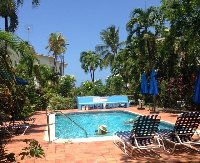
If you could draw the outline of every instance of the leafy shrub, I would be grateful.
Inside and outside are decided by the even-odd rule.
[[[47,107],[53,110],[59,110],[70,109],[74,109],[75,107],[75,100],[72,98],[65,98],[61,96],[55,94],[49,101],[49,106]]]
[[[23,142],[27,142],[25,143],[29,145],[21,150],[23,151],[18,155],[22,156],[21,159],[22,161],[26,156],[30,158],[32,157],[37,158],[41,158],[45,156],[44,150],[42,148],[38,141],[34,140],[35,139],[27,140],[27,139]]]
[[[177,101],[185,101],[186,105],[189,106],[192,104],[193,89],[194,82],[193,84],[190,80],[186,80],[181,77],[178,77],[174,78],[170,78],[170,80],[169,81],[165,80],[162,80],[160,86],[161,90],[160,95],[160,100],[161,100],[164,107],[170,107],[172,108],[177,107]]]
[[[76,90],[76,94],[79,96],[105,96],[106,94],[106,88],[103,84],[101,80],[97,80],[93,82],[89,81],[87,81],[83,82],[79,88],[77,89]]]
[[[116,76],[112,76],[108,77],[106,81],[107,95],[116,95],[127,94],[124,92],[126,92],[125,88],[125,84],[122,77],[119,75],[114,75]]]
[[[65,97],[69,97],[74,95],[75,84],[75,80],[76,81],[74,76],[70,75],[65,75],[67,76],[62,77],[59,82],[58,91],[61,95],[61,96]]]

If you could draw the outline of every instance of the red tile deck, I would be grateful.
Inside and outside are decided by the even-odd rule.
[[[106,163],[113,163],[136,162],[186,162],[190,161],[195,162],[199,162],[200,158],[200,154],[194,151],[187,149],[182,149],[182,151],[174,154],[170,154],[161,150],[155,152],[157,153],[146,151],[142,152],[135,150],[132,158],[125,155],[122,150],[118,147],[111,141],[92,142],[74,143],[53,143],[55,142],[49,143],[44,140],[45,131],[47,127],[46,126],[46,116],[45,112],[36,112],[34,116],[36,118],[35,125],[31,127],[25,135],[21,135],[13,137],[10,142],[6,146],[7,152],[13,152],[17,155],[19,154],[22,148],[27,145],[22,141],[25,139],[33,139],[38,140],[45,152],[45,157],[41,159],[27,158],[21,161],[19,157],[17,157],[17,161],[23,163],[33,163],[34,161],[37,163]],[[174,123],[176,120],[176,114],[160,113],[162,120]],[[140,114],[149,114],[149,110],[139,110],[135,107],[131,107],[127,108],[114,109],[117,110],[125,110]],[[67,110],[63,112],[76,112],[79,110],[76,109],[72,110]]]

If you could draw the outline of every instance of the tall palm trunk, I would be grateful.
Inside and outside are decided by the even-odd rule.
[[[8,32],[9,32],[8,25],[8,17],[6,15],[5,20],[5,31]]]
[[[94,70],[92,70],[92,82],[94,82]]]
[[[56,63],[57,59],[57,55],[55,53],[54,56],[54,70],[55,74],[57,71],[57,67]]]

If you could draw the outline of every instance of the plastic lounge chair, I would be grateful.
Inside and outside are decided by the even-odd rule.
[[[132,131],[123,131],[115,132],[113,135],[118,137],[120,142],[123,144],[124,152],[129,156],[130,156],[128,153],[126,148],[129,146],[131,147],[131,156],[134,148],[135,149],[136,148],[140,150],[145,149],[149,149],[160,148],[163,146],[160,142],[159,137],[156,133],[158,131],[158,127],[160,122],[160,116],[156,115],[148,115],[146,116],[139,116],[135,122],[134,120],[134,123]],[[114,138],[114,143],[119,147],[118,143]]]
[[[177,145],[186,145],[190,147],[193,147],[190,145],[193,145],[200,144],[200,141],[194,141],[192,140],[192,136],[196,133],[200,122],[200,112],[184,112],[186,113],[182,113],[179,115],[178,116],[174,127],[173,130],[161,130],[159,131],[159,135],[160,135],[162,140],[165,140],[174,144],[174,146],[171,152],[168,149],[167,151],[171,153],[172,153],[174,152]]]

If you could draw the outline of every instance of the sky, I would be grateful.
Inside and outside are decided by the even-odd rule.
[[[19,8],[18,12],[19,20],[19,24],[18,28],[15,33],[24,40],[30,42],[33,46],[37,53],[41,54],[50,55],[45,47],[48,45],[49,34],[55,32],[60,32],[64,36],[67,41],[68,46],[65,55],[65,61],[68,65],[65,70],[65,75],[74,75],[77,81],[76,85],[80,86],[81,82],[88,80],[92,81],[90,80],[90,74],[86,74],[81,68],[80,57],[80,53],[84,51],[94,51],[97,44],[102,44],[100,37],[100,32],[110,26],[114,25],[119,28],[119,33],[120,41],[126,40],[127,34],[125,27],[130,18],[130,14],[133,9],[138,8],[143,8],[151,6],[159,6],[161,0],[48,0],[50,1],[41,0],[40,6],[37,8],[32,8],[31,0],[25,0],[23,6]],[[102,71],[98,70],[95,73],[95,80],[101,79],[104,83],[106,77],[110,75],[109,69],[107,69]],[[28,33],[28,27],[31,27]],[[3,27],[0,25],[1,29]]]

